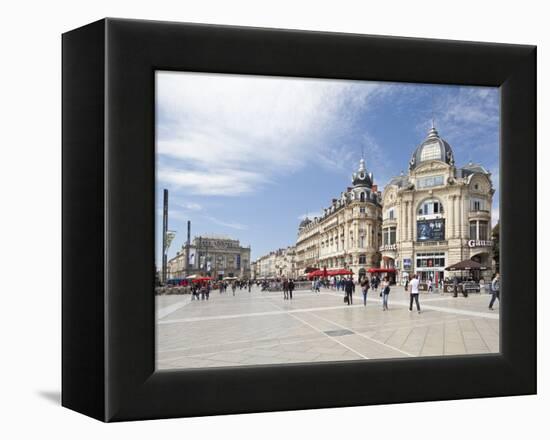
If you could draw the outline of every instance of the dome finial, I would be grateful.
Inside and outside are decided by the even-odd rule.
[[[430,138],[439,137],[439,135],[435,127],[435,120],[432,114],[431,123],[431,127],[428,133],[427,138]]]
[[[360,160],[359,164],[359,168],[358,170],[359,172],[363,172],[366,171],[365,165],[365,161],[363,157]]]

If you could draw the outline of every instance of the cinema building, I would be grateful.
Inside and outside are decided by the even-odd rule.
[[[219,235],[202,235],[204,236],[195,237],[188,247],[183,245],[181,249],[176,255],[168,261],[168,279],[182,279],[188,276],[194,275],[199,276],[209,276],[215,279],[221,279],[227,277],[249,278],[251,274],[250,260],[251,248],[242,246],[238,240]]]
[[[426,138],[413,153],[409,163],[408,174],[402,174],[392,179],[383,191],[383,213],[381,253],[381,267],[394,269],[395,276],[400,283],[415,272],[423,281],[430,279],[435,282],[455,275],[444,270],[448,266],[467,259],[478,261],[489,269],[476,275],[489,280],[493,267],[491,232],[491,216],[493,189],[491,175],[483,166],[471,163],[462,167],[456,166],[451,146],[440,136],[433,125]]]
[[[352,174],[352,186],[341,193],[339,198],[334,198],[330,206],[324,209],[322,216],[311,219],[307,218],[300,223],[295,252],[295,266],[297,274],[302,274],[311,269],[346,269],[351,270],[359,277],[364,276],[369,268],[380,267],[380,255],[382,212],[381,195],[373,181],[373,174],[366,171],[364,159],[361,159],[357,171]]]

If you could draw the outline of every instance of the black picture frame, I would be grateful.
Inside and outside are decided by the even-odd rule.
[[[63,180],[62,405],[103,421],[113,421],[331,407],[530,394],[536,391],[536,46],[436,40],[115,19],[104,19],[62,35],[63,66]],[[164,70],[444,84],[500,86],[501,106],[501,262],[501,354],[376,360],[169,371],[155,371],[154,266],[154,189],[155,185],[154,74],[157,69]]]

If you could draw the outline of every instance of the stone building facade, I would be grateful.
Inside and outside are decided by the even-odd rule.
[[[394,268],[399,282],[415,273],[423,280],[437,281],[455,275],[443,269],[464,259],[473,259],[488,267],[492,266],[491,218],[493,187],[490,174],[483,166],[471,163],[462,167],[456,166],[451,146],[440,137],[433,124],[426,138],[413,153],[409,163],[408,175],[402,174],[392,179],[383,191],[383,207],[382,242],[380,250],[382,256],[381,267]],[[491,269],[479,275],[489,280]]]
[[[256,278],[296,278],[295,255],[295,246],[290,246],[286,248],[283,248],[273,251],[268,254],[258,258],[254,263],[255,268]]]
[[[295,256],[296,271],[298,275],[304,275],[306,271],[313,268],[322,269],[350,269],[359,277],[364,276],[369,268],[379,266],[380,262],[379,248],[381,243],[381,232],[382,216],[381,195],[373,181],[373,174],[366,171],[364,159],[361,159],[357,171],[352,174],[352,186],[341,193],[339,198],[334,198],[330,206],[324,209],[322,216],[311,219],[307,218],[300,223],[296,245]]]
[[[251,274],[250,255],[251,251],[250,247],[241,246],[239,240],[232,239],[228,237],[211,235],[207,236],[200,236],[194,238],[188,250],[184,244],[176,256],[168,261],[168,278],[173,279],[184,278],[191,275],[210,276],[216,279],[228,277],[250,278]],[[189,262],[186,266],[186,260]]]

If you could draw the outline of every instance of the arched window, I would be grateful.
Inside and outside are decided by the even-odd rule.
[[[362,254],[360,255],[359,256],[359,264],[366,264],[366,255]]]
[[[435,199],[429,199],[422,202],[419,206],[418,211],[418,215],[423,216],[430,215],[443,214],[444,212],[443,204],[439,200]]]
[[[363,202],[365,201],[365,194],[366,193],[362,192],[360,194],[360,201]]]

